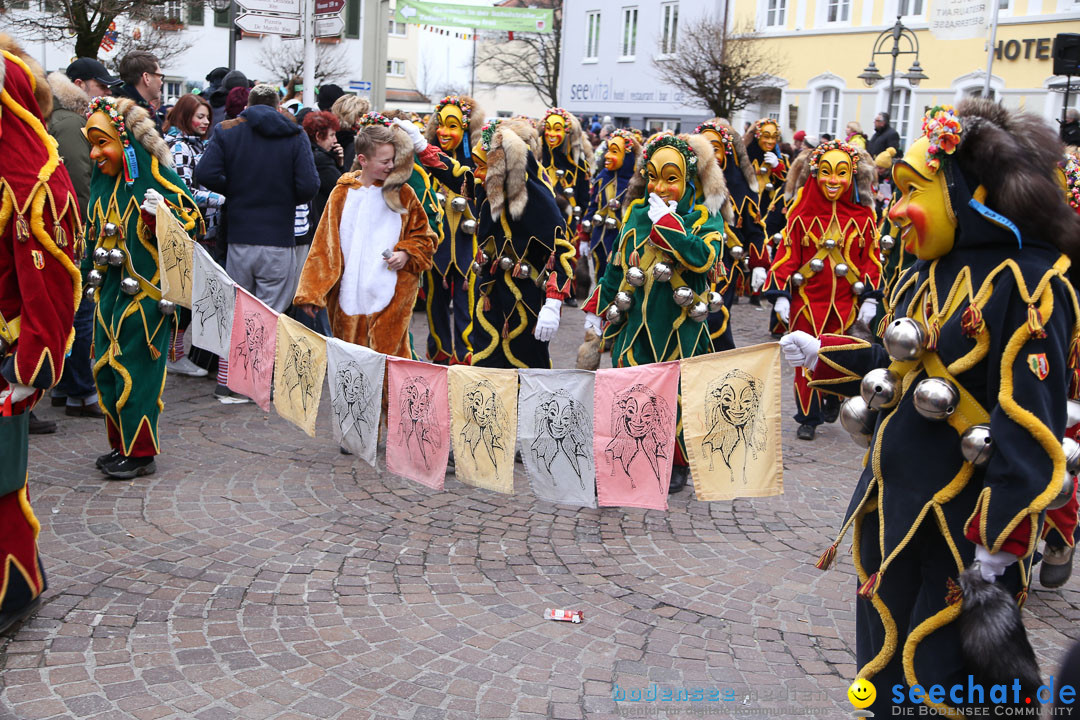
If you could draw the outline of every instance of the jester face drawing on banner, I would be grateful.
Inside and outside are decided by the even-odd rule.
[[[290,345],[286,358],[284,372],[285,387],[290,395],[299,389],[301,406],[306,414],[309,404],[314,400],[316,380],[312,349],[306,338],[298,338]]]
[[[401,387],[399,434],[398,444],[419,453],[424,462],[425,468],[429,468],[430,459],[434,451],[440,447],[439,435],[436,429],[437,421],[431,401],[431,390],[426,380],[418,375],[407,379]]]
[[[372,412],[379,407],[374,398],[371,384],[365,376],[358,363],[350,360],[338,369],[335,380],[338,386],[340,396],[345,402],[344,406],[334,405],[336,418],[343,436],[353,428],[363,437],[372,430]]]
[[[585,484],[582,469],[582,461],[588,461],[592,434],[591,423],[581,404],[575,400],[564,389],[553,393],[546,393],[547,398],[537,405],[535,420],[535,431],[536,437],[531,446],[532,451],[548,473],[554,475],[553,467],[560,456],[567,462],[584,490]]]
[[[743,370],[733,370],[721,378],[710,383],[705,403],[707,433],[702,442],[702,451],[709,459],[709,469],[714,470],[714,454],[720,453],[723,461],[731,473],[730,480],[734,482],[737,476],[745,485],[746,479],[746,463],[749,455],[756,459],[760,451],[765,448],[767,441],[764,425],[759,423],[762,388],[763,382]]]
[[[671,463],[664,450],[673,431],[674,416],[666,401],[645,385],[637,384],[615,396],[611,416],[613,438],[605,449],[614,472],[616,459],[630,482],[632,488],[636,488],[635,478],[651,472],[663,491],[661,479],[661,462]]]
[[[473,462],[479,464],[479,459],[486,456],[492,465],[496,470],[505,458],[506,452],[504,438],[508,432],[506,412],[491,383],[485,379],[466,387],[463,399],[463,412],[466,422],[460,434],[471,452]],[[482,445],[482,452],[478,450]]]

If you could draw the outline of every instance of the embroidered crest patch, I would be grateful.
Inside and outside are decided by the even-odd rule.
[[[1049,373],[1049,367],[1047,358],[1045,353],[1039,353],[1035,354],[1029,354],[1027,358],[1028,367],[1039,380],[1045,380]]]
[[[44,260],[44,255],[42,251],[38,250],[32,250],[31,253],[34,265],[38,270],[43,270],[45,265]]]

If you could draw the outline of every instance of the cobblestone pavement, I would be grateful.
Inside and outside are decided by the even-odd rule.
[[[0,639],[0,716],[20,718],[409,718],[611,718],[659,710],[653,717],[672,717],[688,703],[615,703],[613,693],[657,686],[714,688],[737,695],[735,703],[697,703],[712,717],[739,717],[731,708],[817,708],[813,717],[843,717],[852,710],[844,694],[854,675],[853,575],[848,544],[828,574],[812,564],[833,538],[859,468],[859,452],[839,427],[827,425],[813,444],[795,440],[793,420],[784,420],[785,493],[782,497],[703,504],[687,491],[672,498],[670,511],[565,508],[535,500],[519,465],[513,497],[470,488],[451,478],[437,494],[341,455],[331,439],[324,407],[317,441],[252,405],[222,406],[213,399],[210,379],[169,378],[161,433],[164,448],[157,475],[132,482],[105,482],[91,463],[106,448],[104,430],[96,421],[71,419],[46,406],[40,414],[60,420],[59,434],[31,437],[31,491],[42,526],[41,549],[50,586],[37,617]],[[1045,673],[1051,673],[1075,637],[1080,585],[1074,580],[1063,591],[1033,591],[1025,617]],[[765,311],[743,304],[734,311],[739,345],[765,341]],[[571,368],[583,316],[568,308],[557,340],[556,365]],[[546,607],[583,609],[582,625],[542,620]]]

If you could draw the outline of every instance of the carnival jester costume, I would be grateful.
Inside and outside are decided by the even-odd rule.
[[[978,574],[1023,602],[1030,579],[1030,562],[1046,507],[1062,493],[1067,464],[1062,445],[1068,396],[1076,396],[1080,348],[1077,297],[1065,274],[1079,249],[1080,218],[1064,204],[1053,173],[1062,148],[1053,130],[1041,118],[1009,110],[987,99],[969,99],[957,108],[933,107],[924,119],[923,134],[894,168],[893,177],[903,197],[890,211],[907,250],[919,257],[893,291],[894,318],[880,347],[843,335],[825,335],[819,341],[796,331],[781,343],[790,362],[812,368],[812,387],[850,397],[840,415],[868,451],[840,535],[853,528],[853,558],[860,585],[856,603],[858,675],[882,687],[902,686],[905,703],[912,701],[908,688],[983,682],[979,663],[1000,649],[963,652],[981,637],[976,627],[961,635],[960,620],[968,605],[957,588],[957,576],[976,561]],[[923,693],[920,701],[943,713],[971,698],[933,698]],[[870,710],[888,715],[891,697],[881,692]],[[834,560],[839,538],[817,562],[823,570]],[[1024,676],[1020,705],[1028,692]]]
[[[640,168],[632,183],[620,241],[595,291],[585,304],[586,327],[600,334],[598,315],[609,321],[602,333],[604,346],[610,347],[613,366],[623,367],[675,360],[710,353],[714,349],[707,322],[711,289],[723,275],[724,223],[720,210],[727,197],[724,179],[708,142],[700,136],[662,134],[654,137],[645,145]],[[686,485],[687,463],[681,430],[678,435],[670,491],[677,491]],[[697,201],[699,187],[703,201]]]
[[[91,102],[84,132],[91,146],[92,171],[87,233],[88,251],[82,265],[86,273],[87,301],[96,302],[93,369],[112,451],[98,458],[97,465],[111,478],[126,479],[155,472],[154,458],[160,451],[157,426],[165,377],[166,355],[173,328],[175,306],[161,297],[155,209],[163,201],[192,237],[203,220],[184,182],[171,167],[173,157],[145,111],[129,99],[98,98]]]
[[[74,189],[45,125],[52,106],[52,92],[39,65],[6,36],[0,35],[0,179],[0,415],[0,633],[26,616],[36,607],[47,582],[38,557],[37,541],[40,525],[30,505],[28,486],[28,432],[30,412],[41,395],[62,377],[66,354],[73,340],[72,323],[81,292],[79,274],[72,257],[81,232],[79,210]]]
[[[871,184],[875,170],[866,152],[839,141],[829,141],[808,152],[805,179],[790,208],[781,246],[767,277],[764,292],[782,321],[792,329],[804,331],[816,337],[826,333],[843,333],[859,318],[867,320],[876,313],[881,271]],[[795,374],[796,415],[800,439],[813,439],[816,427],[825,421],[820,394],[809,387],[807,373],[798,369]]]
[[[791,163],[790,159],[779,150],[781,135],[779,125],[772,119],[764,118],[757,121],[744,136],[745,147],[758,180],[757,203],[760,222],[764,229],[764,238],[760,247],[748,242],[748,264],[752,274],[755,267],[769,268],[780,242],[781,234],[786,222],[785,211],[784,185]],[[774,312],[770,317],[769,328],[773,334],[784,333],[787,327]],[[764,278],[758,273],[756,287],[752,279],[750,291],[753,304],[757,302]]]
[[[592,149],[576,117],[562,108],[555,107],[547,110],[542,121],[543,144],[540,163],[556,194],[565,199],[569,205],[570,215],[568,223],[572,235],[576,235],[578,223],[582,213],[583,204],[588,202],[590,185]]]
[[[618,129],[609,136],[606,143],[602,166],[594,176],[589,193],[589,201],[582,220],[580,237],[587,246],[592,262],[596,279],[602,277],[607,261],[619,236],[622,209],[628,187],[641,153],[641,147],[636,137],[630,131]]]

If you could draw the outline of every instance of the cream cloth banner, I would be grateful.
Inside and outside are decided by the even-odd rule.
[[[364,347],[334,339],[327,339],[327,346],[329,395],[332,414],[332,427],[335,440],[348,450],[375,468],[378,436],[381,413],[386,356]]]
[[[201,245],[195,244],[193,254],[192,329],[192,344],[222,357],[228,358],[233,324],[235,301],[235,285],[224,270],[216,263]]]
[[[298,426],[310,436],[315,438],[315,425],[327,366],[326,339],[285,315],[280,315],[278,319],[276,357],[273,377],[274,383],[274,406],[280,416]]]
[[[509,494],[513,492],[513,478],[517,423],[517,371],[510,369],[493,369],[456,365],[448,369],[449,397],[451,416],[451,436],[454,450],[456,473],[459,480],[470,485]]]
[[[681,386],[683,431],[697,499],[707,501],[730,500],[737,497],[759,497],[779,495],[783,492],[783,473],[781,443],[781,383],[780,352],[778,343],[768,343],[681,360]]]
[[[193,271],[193,262],[194,243],[168,208],[165,202],[160,202],[156,214],[156,231],[158,247],[161,289],[163,298],[190,309],[192,305]]]

